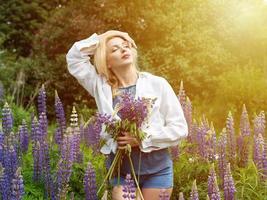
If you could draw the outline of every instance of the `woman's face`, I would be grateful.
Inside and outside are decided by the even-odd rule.
[[[107,42],[107,50],[106,48],[107,54],[107,64],[110,69],[114,69],[123,67],[130,66],[133,64],[133,56],[132,52],[131,47],[128,41],[125,40],[120,37],[114,37]]]

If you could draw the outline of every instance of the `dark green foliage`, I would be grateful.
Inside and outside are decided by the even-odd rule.
[[[40,27],[45,21],[49,15],[49,11],[56,9],[57,6],[61,6],[66,3],[66,0],[58,0],[50,1],[36,0],[32,1],[26,0],[8,0],[10,1],[0,0],[0,26],[1,32],[5,35],[3,40],[1,46],[16,54],[16,55],[25,57],[30,55],[32,52],[34,35],[37,33]]]

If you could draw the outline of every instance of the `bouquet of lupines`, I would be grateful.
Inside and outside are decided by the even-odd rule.
[[[123,92],[120,96],[120,102],[116,104],[113,115],[103,114],[99,114],[99,113],[95,115],[93,120],[96,124],[93,126],[100,127],[104,127],[104,131],[111,135],[115,142],[118,138],[123,132],[127,132],[141,142],[145,137],[145,133],[140,128],[147,123],[150,112],[156,99],[146,98],[140,98],[135,99],[129,92]],[[131,146],[127,145],[125,149],[118,149],[111,165],[103,183],[100,188],[98,192],[100,192],[103,186],[106,181],[111,179],[116,168],[119,176],[120,169],[120,165],[122,158],[123,154],[127,154],[131,165],[131,169],[134,179],[138,187],[138,183],[135,174],[134,169],[130,155],[131,153]],[[114,117],[116,114],[120,117],[120,121]],[[137,189],[141,192],[139,186]]]

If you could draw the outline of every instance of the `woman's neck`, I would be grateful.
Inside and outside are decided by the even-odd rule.
[[[138,74],[136,69],[134,68],[130,68],[129,70],[125,71],[122,72],[124,73],[115,73],[115,74],[117,77],[119,81],[119,87],[125,87],[133,85],[137,84],[136,83],[138,78]]]

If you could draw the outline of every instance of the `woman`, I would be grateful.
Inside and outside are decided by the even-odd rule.
[[[134,42],[127,33],[112,30],[100,35],[94,34],[88,38],[74,43],[66,56],[69,71],[79,82],[95,99],[99,112],[104,113],[113,114],[115,105],[119,100],[117,93],[126,90],[136,97],[141,97],[156,98],[151,114],[148,121],[149,126],[143,127],[142,130],[147,134],[145,139],[140,142],[135,138],[125,133],[115,141],[107,134],[102,133],[100,136],[106,140],[106,144],[101,148],[101,152],[105,154],[109,154],[109,160],[111,163],[117,148],[122,148],[129,143],[132,147],[132,151],[131,156],[134,163],[135,170],[140,179],[139,183],[145,200],[149,200],[158,199],[163,188],[171,195],[173,186],[173,174],[172,161],[168,151],[168,147],[177,145],[181,139],[187,136],[188,132],[187,124],[180,104],[178,99],[170,85],[164,78],[156,76],[146,72],[139,72],[137,68],[137,48]],[[122,185],[125,181],[123,177],[126,173],[130,172],[128,160],[124,159],[121,169],[122,176],[120,181],[121,185],[117,185],[116,177],[111,183],[113,187],[112,194],[112,199],[117,200],[122,199]],[[90,56],[94,56],[94,66],[90,61]],[[141,159],[141,164],[139,169],[138,163],[140,157]],[[116,115],[117,119],[120,116]]]

